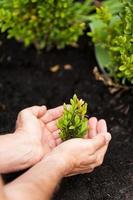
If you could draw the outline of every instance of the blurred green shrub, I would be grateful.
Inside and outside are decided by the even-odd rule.
[[[101,67],[105,69],[114,80],[116,82],[122,83],[124,84],[129,83],[133,84],[133,0],[108,0],[104,2],[103,1],[102,7],[98,8],[96,14],[91,17],[91,22],[90,24],[92,32],[88,34],[91,35],[95,44],[96,50],[96,56]]]
[[[86,23],[89,19],[88,15],[93,8],[91,4],[92,0],[77,1],[73,0],[67,0],[69,1],[63,0],[0,0],[0,28],[2,32],[7,32],[8,38],[14,37],[19,41],[23,41],[26,46],[33,44],[39,49],[41,49],[45,47],[50,48],[53,46],[57,46],[57,48],[63,48],[67,45],[75,45],[80,35],[82,35],[84,30],[86,27]]]

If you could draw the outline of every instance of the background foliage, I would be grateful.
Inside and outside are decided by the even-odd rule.
[[[27,46],[33,43],[39,50],[45,47],[50,48],[53,46],[57,46],[58,48],[62,48],[66,45],[75,45],[80,35],[82,35],[84,30],[86,27],[86,22],[89,20],[88,15],[92,9],[92,5],[91,4],[92,0],[77,1],[71,0],[68,1],[64,0],[0,0],[0,28],[3,33],[7,30],[8,38],[14,37],[19,41],[23,41],[26,46]]]
[[[133,0],[117,0],[119,1],[112,0],[108,0],[103,3],[102,7],[98,8],[97,7],[97,11],[96,15],[93,15],[91,19],[91,24],[92,33],[88,34],[91,35],[96,46],[96,52],[99,63],[102,68],[104,67],[110,75],[116,82],[120,82],[124,84],[128,82],[132,84],[133,84]]]

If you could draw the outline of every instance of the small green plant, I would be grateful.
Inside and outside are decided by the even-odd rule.
[[[31,44],[33,44],[39,49],[46,47],[49,49],[54,46],[59,48],[63,48],[67,45],[75,45],[78,39],[83,33],[89,19],[88,15],[93,8],[92,3],[91,5],[92,0],[84,0],[83,2],[72,0],[64,1],[66,0],[0,0],[0,26],[1,32],[7,32],[8,38],[14,37],[16,40],[24,42],[25,45],[28,46]]]
[[[66,106],[68,105],[64,104],[64,111],[63,115],[58,121],[57,125],[60,130],[60,136],[63,141],[73,138],[81,138],[87,133],[88,129],[88,120],[86,116],[87,110],[87,103],[86,103],[81,99],[79,100],[75,94],[71,100],[70,98],[70,106]]]
[[[116,83],[129,84],[133,84],[133,0],[108,0],[104,2],[103,3],[101,7],[96,9],[96,15],[93,15],[91,19],[91,23],[90,24],[92,31],[92,32],[88,34],[91,35],[95,44],[96,54],[100,67],[105,69],[106,71],[110,76]]]

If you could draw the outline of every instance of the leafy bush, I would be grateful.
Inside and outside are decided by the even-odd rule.
[[[109,0],[104,2],[100,8],[97,8],[97,13],[91,17],[91,21],[90,25],[93,32],[88,34],[91,35],[96,46],[96,55],[99,63],[101,67],[106,69],[106,70],[114,80],[116,82],[122,83],[124,84],[128,82],[129,83],[133,84],[133,0]]]
[[[88,14],[92,9],[91,0],[78,1],[72,0],[67,1],[63,0],[0,0],[0,27],[2,32],[8,31],[8,38],[15,37],[19,41],[23,41],[26,46],[27,46],[33,43],[37,48],[41,49],[45,47],[50,48],[53,46],[57,46],[58,48],[62,48],[66,45],[75,45],[80,35],[82,35],[84,30],[86,27],[86,23],[88,20]]]
[[[60,135],[60,136],[63,141],[66,140],[73,138],[82,138],[86,133],[88,129],[88,120],[86,117],[87,107],[87,103],[86,103],[81,99],[79,100],[75,94],[73,97],[74,98],[70,100],[70,106],[66,106],[66,104],[64,104],[64,111],[63,115],[58,121],[57,125],[60,130],[61,130]]]

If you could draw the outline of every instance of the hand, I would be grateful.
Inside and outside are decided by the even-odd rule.
[[[20,140],[25,142],[25,148],[30,149],[30,154],[28,154],[29,159],[28,157],[27,159],[31,161],[30,162],[27,167],[29,167],[35,164],[39,161],[49,152],[56,146],[61,143],[61,139],[59,137],[58,131],[56,124],[57,119],[61,116],[63,112],[63,107],[61,106],[53,109],[47,110],[48,109],[44,106],[34,106],[29,108],[28,108],[21,111],[18,116],[16,124],[16,129],[15,134],[20,136],[24,139]]]
[[[86,135],[86,139],[72,139],[65,142],[64,142],[54,149],[48,156],[52,156],[52,159],[59,159],[60,163],[62,163],[62,167],[64,167],[64,176],[86,173],[89,173],[93,171],[95,167],[100,166],[102,163],[106,152],[108,147],[109,142],[111,139],[111,135],[107,132],[107,128],[105,120],[101,120],[99,121],[98,122],[96,118],[91,118],[89,121],[89,126],[90,130],[88,134]]]

